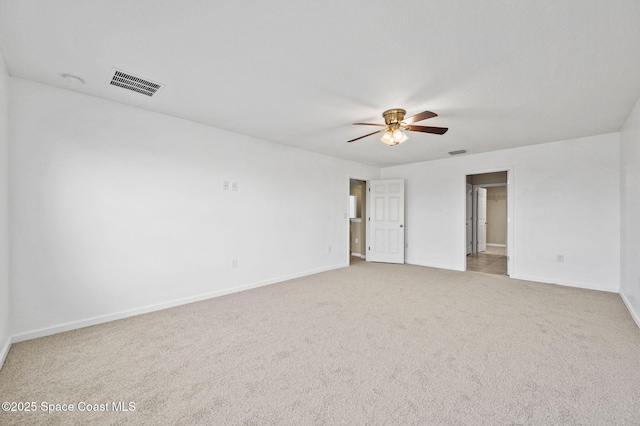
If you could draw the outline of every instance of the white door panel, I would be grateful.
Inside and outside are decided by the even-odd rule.
[[[486,188],[478,188],[477,191],[477,246],[477,252],[482,252],[486,251],[486,214],[487,192]]]
[[[470,184],[466,184],[466,247],[466,253],[467,255],[472,253],[472,235],[473,207],[473,199],[472,190],[473,186]]]
[[[372,207],[372,213],[369,218],[371,240],[368,246],[367,261],[394,263],[404,263],[404,180],[400,179],[378,180],[369,182],[369,202]]]

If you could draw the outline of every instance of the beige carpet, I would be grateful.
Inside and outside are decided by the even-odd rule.
[[[222,425],[395,424],[507,425],[516,424],[640,424],[640,332],[616,294],[519,281],[487,274],[454,272],[407,265],[370,264],[359,262],[351,267],[184,306],[13,345],[0,375],[1,401],[36,401],[37,413],[0,412],[0,424],[191,424]],[[74,404],[75,412],[42,414],[41,403]],[[109,412],[78,412],[79,403],[107,404]],[[112,402],[135,403],[135,411],[114,412]]]

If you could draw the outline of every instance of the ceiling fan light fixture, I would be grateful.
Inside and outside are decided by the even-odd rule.
[[[386,144],[390,146],[397,144],[394,139],[393,132],[392,132],[389,130],[386,130],[381,138],[381,141]]]
[[[397,128],[393,129],[391,125],[384,133],[381,139],[382,142],[390,146],[394,146],[399,144],[407,140],[408,138],[401,128]]]
[[[401,143],[407,140],[408,138],[404,132],[399,128],[393,132],[393,138],[395,142],[400,143]]]

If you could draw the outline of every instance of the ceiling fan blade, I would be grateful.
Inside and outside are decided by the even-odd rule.
[[[410,125],[412,126],[407,126],[407,130],[410,131],[414,131],[428,133],[437,134],[441,135],[447,132],[449,128],[439,127],[424,126]]]
[[[378,133],[385,131],[385,129],[381,129],[381,130],[376,131],[365,135],[351,140],[347,141],[347,143],[353,142],[358,140],[372,135]]]
[[[438,116],[436,115],[438,114],[428,111],[424,111],[422,112],[417,114],[413,116],[407,118],[403,120],[406,124],[410,124],[430,118]]]
[[[387,125],[383,124],[379,124],[367,123],[353,123],[353,125],[362,125],[375,126],[379,126],[383,127]]]

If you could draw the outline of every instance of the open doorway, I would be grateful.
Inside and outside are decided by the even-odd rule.
[[[366,203],[367,188],[366,181],[355,179],[350,179],[349,214],[349,254],[349,263],[352,264],[365,261],[366,257]]]
[[[466,211],[466,270],[501,275],[508,275],[508,255],[507,251],[508,241],[508,175],[507,171],[468,175],[466,177],[466,198],[467,202]]]

